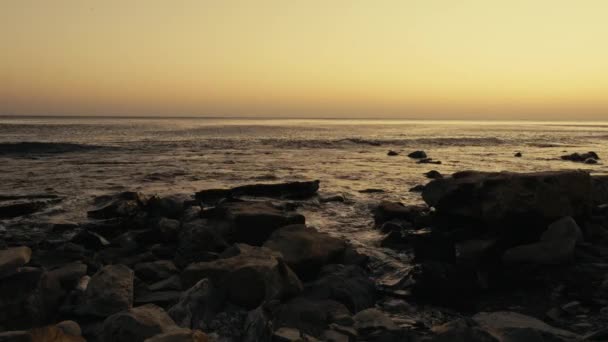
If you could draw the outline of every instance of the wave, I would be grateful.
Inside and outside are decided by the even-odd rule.
[[[22,156],[34,154],[34,155],[43,154],[58,154],[78,152],[83,152],[104,149],[114,149],[114,147],[68,143],[44,142],[17,142],[15,143],[0,143],[0,156]]]

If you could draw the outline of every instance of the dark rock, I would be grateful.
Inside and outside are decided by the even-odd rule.
[[[164,218],[164,217],[159,220],[157,224],[157,228],[161,238],[162,238],[163,242],[172,242],[177,240],[181,225],[180,221],[172,219]]]
[[[244,342],[271,341],[273,333],[273,327],[270,314],[263,305],[253,310],[249,311],[245,320],[243,329],[244,331]]]
[[[239,244],[237,247],[239,250],[237,255],[208,262],[192,263],[182,273],[182,282],[185,287],[190,287],[200,280],[207,277],[215,284],[226,291],[228,299],[233,303],[246,308],[255,308],[265,300],[279,299],[298,294],[302,289],[302,285],[297,277],[279,255],[264,247],[253,247]]]
[[[3,332],[0,332],[0,342],[34,342],[32,335],[27,331],[7,331]]]
[[[423,151],[415,151],[408,154],[408,157],[415,159],[420,159],[427,158],[427,154]]]
[[[524,155],[520,152],[516,152],[514,155],[514,157],[521,157]]]
[[[174,275],[166,279],[161,280],[148,286],[147,290],[151,291],[174,290],[178,290],[176,291],[182,290],[181,278],[177,275]]]
[[[205,220],[197,220],[191,222],[185,223],[179,234],[177,249],[175,253],[175,264],[180,267],[186,267],[190,262],[209,261],[217,259],[217,254],[222,252],[229,246],[221,235],[220,231],[222,228]]]
[[[433,261],[429,261],[416,265],[410,272],[407,283],[411,284],[411,290],[413,294],[417,299],[432,303],[455,307],[462,308],[472,304],[470,298],[480,292],[480,286],[476,269],[465,265]]]
[[[225,297],[222,291],[214,287],[210,280],[206,278],[201,280],[186,291],[182,293],[178,301],[168,312],[169,314],[179,326],[194,329],[208,329],[207,325],[219,310],[225,307],[224,303]]]
[[[176,194],[162,197],[154,196],[147,201],[147,211],[151,214],[155,216],[165,217],[173,219],[179,219],[184,214],[185,210],[193,201],[192,196],[187,194]]]
[[[570,341],[579,340],[580,336],[568,331],[553,327],[535,318],[514,312],[504,311],[496,312],[482,312],[475,315],[472,318],[480,327],[491,332],[496,337],[501,341],[518,341],[522,340],[529,341]],[[534,337],[530,339],[522,339],[525,337]]]
[[[363,310],[359,312],[354,316],[355,326],[360,335],[365,335],[375,330],[396,330],[399,328],[397,326],[390,318],[380,311],[374,308],[368,308],[370,309]]]
[[[398,156],[399,154],[398,152],[391,150],[389,150],[387,154],[389,156]]]
[[[41,210],[45,208],[50,203],[43,201],[34,201],[32,202],[28,202],[14,203],[0,206],[0,219],[8,219],[32,214]]]
[[[318,279],[313,282],[306,284],[303,296],[316,299],[329,299],[334,300],[343,304],[352,312],[356,312],[374,306],[376,298],[376,291],[375,284],[366,273],[363,269],[355,265],[336,265],[338,264],[324,267]]]
[[[320,181],[316,180],[315,181],[293,182],[273,184],[257,184],[240,186],[230,189],[215,189],[205,190],[197,192],[195,196],[197,200],[207,203],[215,203],[222,198],[226,198],[244,196],[259,197],[282,198],[305,198],[314,196],[318,191]]]
[[[169,308],[176,304],[180,298],[182,292],[178,291],[169,291],[137,292],[136,290],[134,301],[136,305],[154,304],[164,308]]]
[[[146,281],[159,281],[170,277],[178,273],[178,269],[177,269],[172,261],[166,260],[157,260],[159,261],[140,263],[134,266],[135,275],[140,278]]]
[[[344,196],[340,195],[334,195],[332,196],[320,197],[319,200],[320,203],[339,202],[344,202],[345,200]]]
[[[277,329],[274,333],[272,337],[272,342],[317,342],[318,340],[313,337],[303,333],[299,330],[293,328],[284,327]]]
[[[596,161],[600,159],[596,152],[590,151],[591,152],[583,153],[574,153],[567,155],[560,156],[562,160],[565,160],[577,162],[585,162],[590,159]]]
[[[228,241],[246,243],[252,245],[262,245],[273,232],[280,227],[292,224],[301,224],[305,223],[304,216],[297,214],[290,214],[278,208],[267,202],[231,202],[224,203],[206,212],[205,217],[213,219],[220,219],[229,223],[228,233],[226,233]]]
[[[304,225],[289,225],[278,229],[271,235],[263,246],[282,254],[283,258],[287,264],[301,279],[306,280],[316,277],[323,266],[329,263],[334,262],[341,256],[346,247],[346,243],[338,238],[332,237],[325,233],[318,232],[316,229],[307,227]]]
[[[19,267],[26,265],[30,261],[32,253],[31,248],[24,246],[17,247],[9,248],[4,250],[0,250],[0,278],[2,278],[16,273]]]
[[[443,178],[443,176],[440,172],[435,170],[428,171],[430,172],[425,173],[425,176],[430,179],[439,179]]]
[[[440,326],[433,327],[431,330],[436,335],[431,338],[429,342],[498,342],[500,341],[486,331],[480,328],[473,320],[467,319],[459,319],[444,324]]]
[[[431,164],[440,165],[443,163],[440,161],[434,160],[431,158],[422,158],[424,159],[419,159],[417,162],[417,164]]]
[[[103,340],[106,342],[123,342],[143,341],[148,338],[153,337],[159,334],[166,333],[179,329],[175,323],[163,309],[153,304],[146,305],[130,309],[128,311],[116,313],[105,320],[103,326]]]
[[[51,270],[48,272],[49,276],[57,279],[61,285],[63,289],[67,290],[71,290],[75,288],[78,284],[79,280],[86,274],[88,268],[87,265],[81,262],[73,262]]]
[[[419,216],[428,211],[427,207],[418,205],[406,206],[399,202],[382,201],[374,210],[374,219],[376,224],[380,224],[384,222],[396,219],[404,220],[412,222]]]
[[[525,223],[529,223],[535,219],[543,221],[551,221],[566,216],[580,216],[590,212],[592,202],[591,193],[591,178],[588,173],[580,171],[524,173],[513,173],[505,172],[499,173],[465,172],[455,173],[452,177],[431,181],[425,188],[422,194],[423,198],[428,205],[435,207],[440,214],[457,216],[489,222],[503,221]]]
[[[96,219],[107,219],[119,217],[131,217],[144,210],[147,202],[147,198],[141,194],[136,192],[125,192],[114,195],[97,197],[94,202],[95,208],[88,212],[88,217]]]
[[[100,235],[86,230],[83,230],[75,235],[70,241],[71,242],[76,244],[81,245],[88,249],[94,250],[98,250],[102,248],[110,245],[110,242]]]
[[[297,329],[304,333],[317,337],[321,335],[333,323],[348,323],[352,326],[352,318],[350,313],[345,306],[335,301],[329,300],[315,300],[307,298],[297,297],[281,305],[276,312],[274,323],[276,328],[287,327]]]
[[[367,188],[369,189],[365,189],[358,191],[361,193],[371,194],[374,193],[383,193],[386,191],[382,189],[372,188]]]
[[[424,190],[425,186],[423,185],[417,185],[409,189],[410,192],[422,192]]]
[[[409,232],[407,238],[411,242],[414,252],[416,262],[427,261],[455,261],[456,253],[454,241],[443,234],[436,233],[430,230],[420,230],[413,232]]]
[[[593,176],[592,179],[593,201],[594,205],[599,206],[599,205],[608,204],[608,176]]]
[[[598,160],[593,158],[589,158],[584,161],[585,164],[598,164]]]
[[[56,324],[56,327],[60,329],[67,335],[76,336],[80,336],[82,335],[82,331],[80,326],[77,322],[70,320],[66,320],[68,321],[63,321]]]
[[[166,333],[160,334],[150,338],[146,339],[145,342],[207,342],[211,341],[207,335],[199,330],[181,329],[177,329]]]
[[[85,301],[78,311],[81,314],[101,317],[105,317],[121,311],[131,309],[133,302],[133,282],[134,278],[133,271],[129,268],[123,265],[109,265],[104,267],[91,277],[85,292]]]

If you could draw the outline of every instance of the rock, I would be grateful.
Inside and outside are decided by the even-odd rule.
[[[138,277],[146,281],[159,281],[171,277],[179,272],[173,262],[169,260],[160,260],[152,262],[147,262],[136,264],[134,268],[135,274]]]
[[[192,329],[203,329],[208,327],[205,325],[224,305],[224,297],[222,293],[214,287],[209,279],[206,278],[201,280],[182,294],[179,300],[168,312],[169,314],[180,327],[184,327]]]
[[[245,320],[243,329],[244,331],[244,342],[271,341],[273,333],[273,328],[271,318],[269,313],[263,305],[253,310],[249,311]]]
[[[283,327],[294,328],[304,333],[317,337],[321,335],[333,323],[342,323],[346,322],[352,324],[352,319],[349,311],[345,306],[337,302],[330,300],[315,300],[307,298],[297,297],[281,305],[276,311],[274,323],[275,327],[279,328]]]
[[[540,242],[518,246],[508,249],[503,256],[504,263],[524,263],[547,264],[557,264],[573,260],[575,247],[578,242],[582,242],[582,232],[574,220],[570,217],[566,217],[551,224],[548,228],[541,236]]]
[[[514,312],[504,311],[497,312],[482,312],[475,315],[471,318],[481,327],[489,331],[500,340],[513,341],[519,341],[513,337],[520,336],[540,336],[531,341],[564,341],[579,340],[579,336],[571,332],[553,327],[535,318]]]
[[[382,201],[374,210],[374,219],[376,224],[380,224],[384,222],[396,219],[409,221],[412,222],[419,216],[423,215],[428,209],[427,207],[421,206],[416,205],[406,206],[399,202]]]
[[[503,172],[499,173],[465,172],[457,173],[448,178],[431,181],[425,188],[422,194],[423,198],[428,205],[436,208],[438,213],[488,222],[499,222],[524,223],[529,226],[531,220],[538,220],[543,222],[552,221],[565,216],[581,216],[590,212],[592,204],[591,179],[588,173],[581,171],[558,171],[554,172],[524,173],[515,173]]]
[[[427,158],[427,154],[423,151],[415,151],[410,153],[409,152],[408,157],[409,157],[413,159],[420,159]]]
[[[302,333],[297,329],[290,328],[286,327],[282,327],[275,331],[272,338],[272,342],[314,342],[318,340],[313,337],[307,335]]]
[[[200,280],[207,277],[220,288],[226,291],[228,299],[233,303],[245,308],[254,308],[266,300],[280,299],[297,294],[303,289],[300,281],[290,268],[286,265],[282,258],[267,248],[261,247],[254,247],[240,244],[236,246],[239,250],[237,255],[208,262],[192,263],[181,273],[183,286],[190,287]]]
[[[78,323],[74,321],[69,320],[67,321],[63,321],[59,323],[56,324],[56,327],[60,329],[67,335],[76,336],[80,336],[82,335],[82,331],[79,324]]]
[[[391,150],[389,150],[387,154],[389,156],[398,156],[399,154],[398,152]]]
[[[0,332],[0,342],[34,342],[32,335],[27,331],[7,331],[3,332]]]
[[[571,315],[575,315],[582,311],[582,307],[580,302],[578,301],[572,301],[562,306],[561,309]]]
[[[181,329],[176,330],[154,336],[145,340],[145,342],[209,342],[210,340],[206,334],[199,330]]]
[[[175,290],[179,291],[182,290],[181,279],[178,275],[174,275],[166,279],[161,280],[148,286],[147,290],[152,291],[171,290]]]
[[[357,312],[370,307],[374,306],[376,298],[376,290],[374,281],[368,276],[364,270],[355,265],[339,265],[329,265],[324,267],[318,279],[310,283],[306,284],[303,296],[321,300],[329,299],[334,300],[346,306],[352,312]]]
[[[177,248],[174,261],[177,266],[183,267],[187,266],[190,262],[209,261],[215,259],[217,254],[222,252],[229,246],[221,235],[217,227],[206,220],[199,220],[201,219],[185,223],[179,234]]]
[[[134,301],[136,305],[155,304],[159,306],[164,308],[168,308],[172,306],[177,303],[181,295],[181,291],[155,291],[151,292],[145,291],[135,292],[135,297]]]
[[[608,175],[601,176],[596,176],[592,177],[593,202],[596,206],[602,205],[608,203]]]
[[[435,336],[428,342],[498,342],[500,341],[486,331],[482,329],[473,321],[469,319],[458,319],[433,328],[431,329]]]
[[[103,340],[107,342],[123,342],[143,341],[148,338],[161,334],[166,333],[179,329],[175,323],[163,309],[153,304],[146,305],[130,309],[127,311],[117,313],[109,317],[104,321],[103,328]]]
[[[368,189],[359,190],[359,193],[369,194],[378,193],[383,193],[386,191],[382,189],[372,188],[366,188]]]
[[[85,303],[78,310],[81,314],[101,317],[105,317],[121,311],[131,309],[133,302],[133,285],[134,275],[132,270],[126,266],[122,265],[109,265],[104,267],[92,276],[85,291]]]
[[[30,261],[32,253],[31,248],[24,246],[17,247],[9,248],[4,250],[0,250],[0,278],[2,278],[16,273],[19,267],[26,265]]]
[[[589,158],[584,161],[585,164],[598,164],[598,160],[593,158]]]
[[[522,157],[523,156],[521,152],[516,152],[514,155],[514,157]]]
[[[268,202],[228,202],[220,205],[206,212],[205,216],[214,219],[222,219],[229,223],[227,235],[232,242],[240,242],[258,246],[263,244],[272,233],[280,227],[292,224],[301,224],[305,223],[304,216],[297,214],[290,214],[274,206]]]
[[[562,160],[565,160],[577,162],[585,162],[590,159],[596,161],[600,159],[596,152],[589,151],[591,152],[583,153],[574,153],[567,155],[560,156]]]
[[[82,277],[86,275],[88,267],[87,265],[80,262],[73,262],[59,267],[48,272],[50,277],[56,278],[65,290],[71,290],[75,288]]]
[[[88,249],[93,250],[98,250],[102,248],[110,245],[110,242],[100,235],[86,230],[84,230],[71,237],[73,238],[69,241],[75,244],[81,245]]]
[[[346,243],[340,239],[332,237],[327,234],[318,232],[316,229],[307,227],[304,225],[289,225],[277,229],[268,239],[264,245],[265,247],[278,252],[282,254],[283,258],[287,264],[301,279],[306,280],[316,277],[323,266],[329,263],[334,262],[341,256],[346,247]]]
[[[27,267],[20,267],[15,273],[0,280],[0,327],[12,329],[19,329],[28,328],[39,320],[39,311],[43,309],[43,305],[32,305],[36,300],[38,289],[43,277],[43,270],[39,268]]]
[[[425,186],[423,185],[417,185],[409,189],[409,192],[422,192],[424,190]]]
[[[443,178],[443,176],[439,171],[435,170],[432,170],[426,173],[425,172],[425,176],[430,179],[439,179]]]
[[[273,184],[257,184],[240,186],[230,189],[214,189],[198,191],[195,195],[197,200],[207,203],[214,203],[223,198],[227,198],[243,196],[258,197],[283,198],[305,198],[314,196],[318,191],[320,181],[316,180],[315,181],[293,182]]]
[[[456,250],[453,240],[443,235],[427,229],[424,229],[413,232],[409,232],[406,239],[409,240],[413,248],[415,259],[418,262],[434,260],[432,261],[453,261],[456,257]]]
[[[355,326],[359,332],[366,332],[370,330],[395,330],[399,328],[396,325],[390,318],[380,311],[374,308],[368,308],[370,309],[363,310],[359,312],[354,316]]]
[[[332,196],[320,197],[319,200],[320,203],[339,202],[345,202],[345,200],[344,196],[340,195],[334,195]]]
[[[179,219],[184,213],[186,209],[193,201],[192,195],[186,194],[175,194],[163,197],[153,196],[147,202],[147,211],[152,215],[174,219]]]
[[[0,206],[0,219],[9,219],[21,216],[29,215],[37,212],[43,209],[48,206],[49,202],[41,201],[32,201],[34,202],[29,202],[13,203],[5,205]]]
[[[36,342],[40,341],[69,342],[87,342],[82,336],[78,335],[74,335],[68,334],[62,329],[56,326],[52,326],[52,325],[43,327],[31,329],[30,332],[32,341]]]
[[[443,162],[434,160],[431,158],[422,158],[424,159],[419,159],[417,162],[417,164],[433,164],[438,165],[443,164],[441,163]]]
[[[442,305],[458,307],[470,305],[470,297],[478,294],[480,290],[480,286],[477,274],[475,268],[464,266],[466,265],[448,263],[435,261],[428,261],[417,265],[410,271],[408,275],[403,281],[410,284],[410,288],[413,295],[420,300]]]
[[[141,194],[136,192],[125,192],[114,195],[97,197],[94,202],[95,208],[87,212],[88,217],[95,219],[109,219],[119,217],[131,217],[144,210],[147,202],[147,198]]]
[[[334,330],[326,330],[322,333],[321,337],[323,341],[334,342],[349,342],[351,338],[347,335],[340,332],[338,332]]]
[[[172,242],[177,240],[181,225],[180,221],[173,219],[163,218],[158,221],[157,228],[159,233],[162,238],[163,242]]]

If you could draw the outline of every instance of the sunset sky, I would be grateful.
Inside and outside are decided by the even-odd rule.
[[[0,0],[0,115],[116,115],[306,117],[464,119],[608,119],[608,0],[301,0],[96,0]]]

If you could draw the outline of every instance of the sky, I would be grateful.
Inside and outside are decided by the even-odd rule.
[[[608,120],[608,0],[201,0],[0,0],[0,115],[75,115],[296,117],[455,119]]]

